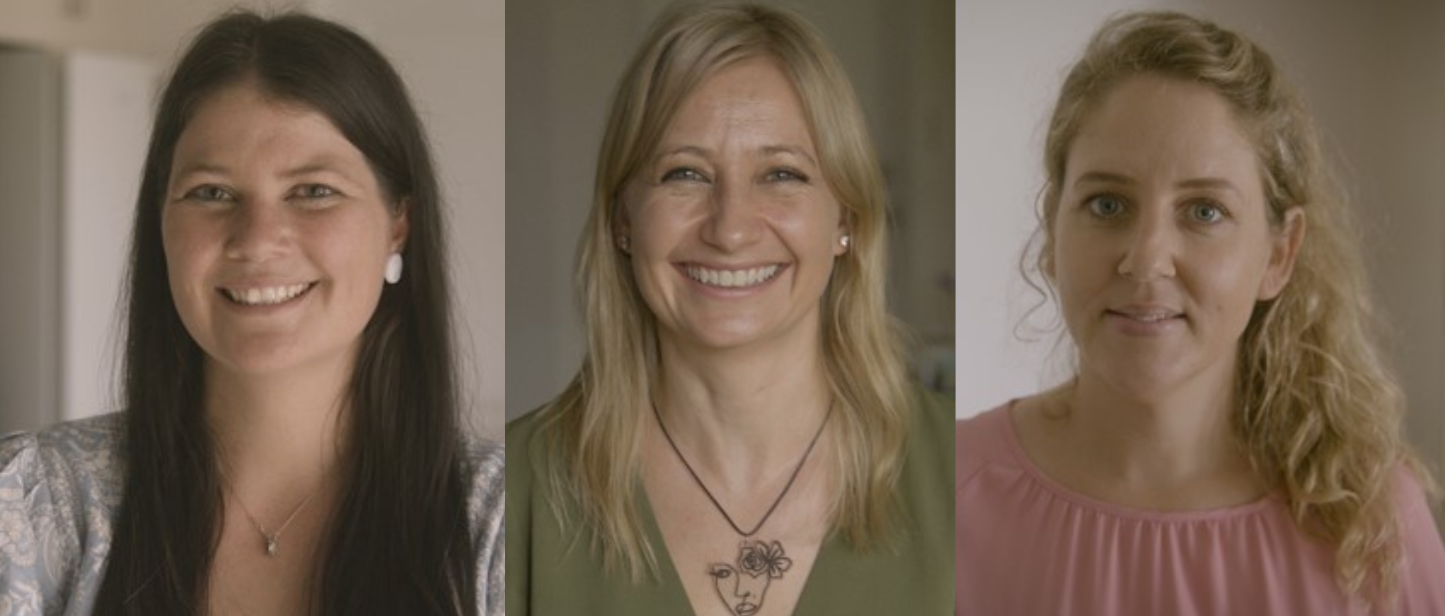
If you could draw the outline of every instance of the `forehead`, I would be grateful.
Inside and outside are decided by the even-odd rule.
[[[1238,120],[1231,104],[1209,86],[1169,77],[1146,74],[1129,77],[1112,87],[1086,115],[1068,152],[1066,177],[1071,178],[1090,172],[1120,173],[1136,177],[1175,181],[1207,177],[1219,177],[1249,186],[1260,186],[1258,159],[1253,139]]]
[[[715,71],[684,97],[676,113],[670,122],[664,138],[713,132],[721,128],[742,129],[812,146],[810,130],[802,100],[790,77],[778,60],[768,55],[756,55],[735,61]]]
[[[174,149],[173,168],[188,164],[226,166],[249,163],[279,165],[293,164],[302,160],[323,158],[336,165],[366,165],[365,157],[335,126],[325,114],[305,104],[280,99],[266,93],[250,82],[246,81],[224,87],[202,98],[178,139]]]

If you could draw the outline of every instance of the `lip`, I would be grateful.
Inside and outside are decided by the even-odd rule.
[[[674,267],[685,280],[694,288],[707,295],[721,297],[744,297],[756,294],[768,288],[791,268],[791,264],[782,262],[761,262],[738,264],[724,264],[704,262],[687,261],[674,263]],[[744,286],[724,286],[706,283],[696,277],[702,269],[708,272],[701,277],[711,278],[720,273],[727,272],[729,277],[750,273],[754,276],[767,276],[758,282]]]
[[[1104,320],[1122,334],[1134,336],[1155,336],[1167,334],[1185,326],[1187,317],[1184,311],[1163,304],[1128,304],[1105,309]]]

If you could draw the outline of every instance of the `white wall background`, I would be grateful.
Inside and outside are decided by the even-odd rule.
[[[307,3],[254,0],[238,4],[268,10],[297,6],[346,23],[369,37],[393,62],[406,80],[428,128],[450,212],[459,348],[463,356],[463,389],[475,427],[484,434],[500,436],[505,390],[505,315],[502,300],[505,223],[503,209],[504,20],[502,0],[430,0],[424,4],[358,0],[315,0]],[[163,75],[191,33],[234,2],[227,0],[5,0],[0,3],[0,44],[41,49],[63,54],[79,51],[92,55],[111,54],[153,66]],[[79,362],[75,380],[97,384],[92,392],[80,386],[66,393],[98,411],[114,409],[111,345],[113,319],[90,320],[66,346],[61,362]],[[71,274],[63,284],[92,295],[103,289],[113,289],[120,275],[124,238],[119,243],[106,241],[83,258],[114,267],[95,273]],[[127,221],[116,228],[83,222],[74,232],[82,242],[86,234],[125,234],[134,193],[95,197],[113,199]],[[109,160],[112,167],[139,173],[140,159]],[[86,153],[60,153],[64,156],[82,156]],[[143,153],[143,142],[134,151]]]
[[[528,0],[511,2],[507,14],[509,103],[507,117],[508,227],[507,276],[508,380],[507,416],[522,414],[556,396],[578,368],[583,344],[571,286],[575,246],[590,205],[596,155],[614,86],[655,16],[670,2],[666,0],[626,0],[603,3]],[[891,310],[931,343],[952,350],[953,298],[938,280],[949,274],[953,253],[953,176],[952,31],[947,27],[955,7],[950,0],[884,2],[877,0],[785,0],[822,31],[845,67],[860,98],[889,183],[895,218],[891,281]]]
[[[1044,334],[1034,343],[1013,335],[1028,308],[1040,298],[1023,283],[1016,265],[1034,225],[1033,203],[1043,179],[1040,162],[1044,127],[1061,79],[1095,28],[1111,13],[1134,8],[1171,8],[1205,16],[1246,34],[1266,48],[1304,95],[1351,175],[1367,240],[1367,256],[1388,331],[1387,344],[1411,402],[1406,432],[1438,472],[1445,467],[1445,286],[1445,104],[1445,7],[1433,2],[1382,3],[1286,1],[1089,0],[1072,2],[1025,0],[1005,4],[976,2],[960,7],[956,20],[958,262],[963,292],[958,311],[960,377],[958,416],[968,416],[1056,382],[1067,351],[1051,352],[1056,335]],[[1051,311],[1035,320],[1049,323]]]

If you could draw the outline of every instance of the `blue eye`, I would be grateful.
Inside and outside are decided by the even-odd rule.
[[[187,192],[182,199],[204,202],[220,202],[235,201],[235,196],[229,190],[217,185],[208,184],[196,187]]]
[[[1090,198],[1086,203],[1086,205],[1092,214],[1100,218],[1107,219],[1113,219],[1123,214],[1125,207],[1123,200],[1111,195],[1101,195]]]
[[[708,180],[702,173],[695,169],[684,167],[680,167],[668,171],[664,173],[661,179],[662,182],[678,181],[701,182],[707,182]]]
[[[328,186],[320,184],[305,184],[296,188],[293,194],[297,197],[304,199],[320,199],[337,195],[338,191]]]
[[[764,177],[767,182],[784,182],[789,181],[808,182],[809,178],[804,174],[795,170],[787,168],[779,168],[768,171]]]
[[[1225,218],[1226,214],[1223,208],[1214,204],[1206,202],[1202,202],[1189,205],[1188,211],[1190,218],[1196,222],[1205,223],[1215,223],[1219,222]]]

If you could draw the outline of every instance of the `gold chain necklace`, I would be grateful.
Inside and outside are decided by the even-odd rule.
[[[782,578],[784,573],[792,566],[792,560],[788,558],[780,541],[756,541],[752,539],[776,510],[797,479],[832,414],[834,406],[830,405],[828,411],[784,486],[763,516],[751,530],[745,531],[739,526],[708,488],[680,450],[665,426],[654,399],[651,407],[667,443],[693,479],[716,509],[741,538],[739,552],[734,564],[716,563],[708,565],[707,572],[712,579],[719,597],[734,616],[753,616],[761,609],[767,588],[773,580]]]

